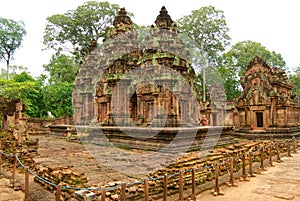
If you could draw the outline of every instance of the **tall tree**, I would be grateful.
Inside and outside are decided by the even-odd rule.
[[[261,44],[261,43],[248,40],[246,41],[239,42],[232,46],[232,47],[228,52],[223,55],[223,60],[235,68],[236,71],[239,72],[239,76],[243,75],[245,71],[245,69],[251,61],[256,55],[258,56],[267,62],[270,66],[275,67],[280,67],[284,69],[285,70],[287,70],[285,61],[283,59],[280,53],[276,53],[275,51],[271,51]]]
[[[232,48],[222,56],[223,57],[219,60],[218,69],[224,81],[224,85],[227,95],[227,99],[232,100],[241,92],[240,81],[239,83],[240,78],[244,73],[248,65],[255,56],[256,55],[260,57],[272,66],[280,67],[286,70],[285,63],[280,53],[276,53],[275,51],[270,51],[264,46],[257,42],[247,40],[245,41],[239,42],[232,46]]]
[[[107,28],[111,26],[114,18],[119,10],[119,6],[115,4],[111,4],[106,2],[89,1],[78,7],[76,10],[71,10],[63,14],[59,14],[53,15],[47,18],[47,22],[45,30],[44,39],[44,44],[49,48],[55,49],[59,52],[62,50],[72,53],[76,58],[78,60],[82,60],[87,55],[90,45],[95,41],[99,42],[99,40],[104,38],[107,36],[108,30]]]
[[[294,94],[296,94],[300,100],[300,66],[298,67],[297,67],[295,71],[290,75],[290,79],[294,86],[293,90]]]
[[[195,10],[189,15],[183,17],[177,21],[178,25],[179,31],[187,35],[191,40],[193,44],[192,44],[198,53],[195,58],[200,58],[202,61],[192,61],[201,65],[202,71],[202,83],[203,97],[203,101],[206,101],[206,96],[205,87],[206,83],[205,67],[206,63],[214,63],[217,59],[218,55],[225,50],[225,47],[229,44],[230,38],[228,34],[229,29],[227,26],[223,10],[218,10],[212,6],[204,7],[197,10]]]
[[[9,99],[20,99],[23,104],[24,102],[26,109],[26,113],[30,116],[36,117],[38,115],[39,109],[36,105],[35,103],[41,100],[39,100],[39,96],[40,92],[38,90],[35,79],[32,76],[25,72],[20,73],[22,74],[16,74],[12,76],[10,80],[5,80],[0,78],[0,85],[1,95]]]
[[[55,117],[59,117],[65,115],[73,116],[72,93],[74,84],[73,83],[63,82],[58,82],[60,83],[55,83],[51,85],[46,86],[45,89],[45,93],[44,102],[45,110],[50,111]]]
[[[1,18],[0,16],[0,60],[4,60],[6,63],[7,71],[6,73],[7,77],[5,78],[9,79],[9,77],[10,71],[9,73],[10,66],[10,62],[13,58],[15,51],[20,47],[23,40],[23,38],[26,34],[25,26],[23,22],[21,21],[17,22],[13,20],[9,19]]]
[[[9,67],[10,69],[9,73],[9,77],[11,77],[17,74],[19,74],[23,72],[28,72],[28,68],[21,65],[19,66],[15,65],[11,65]],[[6,70],[2,68],[0,70],[1,70],[0,74],[0,78],[5,79],[7,78],[7,70]]]
[[[44,69],[49,72],[50,76],[49,82],[52,83],[66,82],[73,83],[75,80],[75,75],[78,68],[78,66],[75,61],[74,57],[69,56],[65,55],[54,55],[50,61],[50,63],[46,65],[44,65]]]
[[[230,42],[230,37],[228,34],[229,29],[227,26],[223,10],[218,10],[212,6],[204,7],[197,10],[193,10],[191,14],[180,18],[177,22],[179,31],[187,35],[194,43],[195,47],[199,48],[201,53],[205,58],[211,62],[215,61],[218,55],[225,50],[225,48]]]
[[[41,114],[45,115],[45,112],[49,111],[57,117],[67,114],[71,117],[73,112],[72,101],[72,90],[73,90],[76,73],[78,66],[73,56],[69,56],[61,54],[55,54],[47,65],[44,65],[44,69],[49,72],[50,76],[48,80],[48,84],[43,87],[43,97],[44,103]]]

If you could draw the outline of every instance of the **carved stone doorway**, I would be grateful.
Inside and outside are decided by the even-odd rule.
[[[130,116],[133,121],[135,121],[137,118],[137,96],[136,92],[131,96],[130,101]]]
[[[217,113],[212,113],[213,126],[217,126]]]
[[[144,119],[146,123],[150,123],[153,117],[153,101],[147,101],[145,106],[146,106],[144,111],[144,115],[145,119]]]
[[[256,112],[256,120],[257,126],[258,128],[262,128],[263,126],[263,112]]]

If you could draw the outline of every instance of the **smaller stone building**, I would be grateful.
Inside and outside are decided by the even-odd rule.
[[[241,83],[243,88],[243,92],[241,96],[236,99],[235,106],[238,111],[235,117],[236,127],[237,130],[242,131],[284,132],[299,129],[300,115],[300,108],[299,101],[296,96],[292,94],[293,85],[283,70],[277,67],[270,67],[268,63],[267,63],[257,56],[256,56],[247,67],[244,75],[241,79]]]
[[[1,124],[0,129],[8,130],[12,131],[14,136],[19,143],[26,137],[26,121],[25,116],[27,116],[23,113],[25,110],[25,105],[21,103],[19,99],[14,100],[10,100],[0,96],[0,114]]]
[[[24,104],[21,103],[19,99],[13,100],[9,100],[3,97],[0,97],[0,117],[2,118],[1,127],[3,129],[8,129],[11,127],[15,127],[15,125],[19,123],[22,118],[22,112],[26,111],[25,110],[25,108]]]

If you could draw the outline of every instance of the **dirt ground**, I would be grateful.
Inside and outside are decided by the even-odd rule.
[[[0,201],[23,201],[24,199],[24,193],[21,191],[14,191],[13,188],[10,188],[10,180],[6,178],[1,178],[0,181]]]
[[[281,159],[285,162],[279,163],[274,162],[275,167],[267,167],[265,171],[253,178],[250,178],[250,182],[237,182],[239,187],[233,187],[221,186],[221,191],[223,191],[224,195],[215,197],[208,191],[203,192],[197,196],[197,200],[202,201],[278,201],[287,200],[300,201],[300,150],[298,150],[298,154],[293,154],[293,157],[284,157]],[[99,165],[80,144],[72,143],[67,145],[65,141],[61,140],[52,140],[48,137],[44,137],[40,139],[39,156],[35,159],[44,165],[63,164],[75,164],[74,167],[80,169],[83,164],[89,164],[89,166],[84,165],[85,172],[92,181],[97,182],[102,181],[103,183],[114,180],[121,180],[125,178],[129,180],[137,178],[129,178],[124,175],[116,174],[116,171],[109,171],[104,175],[100,173],[107,171],[107,168]],[[11,173],[7,172],[4,178],[0,179],[0,201],[19,200],[24,200],[24,193],[21,191],[15,191],[11,188],[9,188],[9,178]],[[54,192],[50,192],[45,190],[33,181],[33,177],[31,177],[30,182],[30,198],[34,200],[42,200],[40,201],[54,200]],[[24,179],[24,173],[18,172],[16,180],[22,187],[22,182]],[[58,155],[62,157],[54,157]],[[48,150],[51,146],[51,151]]]
[[[223,191],[224,195],[220,195],[215,197],[207,191],[202,193],[197,196],[197,200],[202,201],[280,201],[287,200],[300,201],[300,154],[298,149],[298,154],[293,154],[293,157],[285,157],[281,159],[285,162],[279,163],[274,163],[275,167],[269,167],[259,175],[253,178],[250,178],[250,181],[238,182],[238,187],[232,187],[222,186],[220,191]]]

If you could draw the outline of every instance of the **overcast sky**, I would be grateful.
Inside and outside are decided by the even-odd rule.
[[[271,51],[274,51],[281,54],[290,69],[294,68],[300,65],[300,27],[299,23],[300,17],[300,0],[205,0],[183,0],[179,1],[173,0],[109,0],[110,3],[115,3],[119,5],[135,15],[131,20],[140,25],[149,25],[153,24],[162,6],[166,6],[172,19],[176,20],[203,6],[213,5],[218,9],[223,10],[230,30],[229,34],[232,38],[231,45],[244,40],[250,40],[259,42]],[[27,31],[27,35],[24,39],[22,47],[16,51],[15,58],[11,64],[16,65],[22,65],[28,68],[31,74],[35,77],[39,75],[43,72],[42,64],[47,64],[51,56],[48,52],[42,51],[43,47],[42,40],[47,17],[56,14],[63,14],[69,10],[73,10],[87,1],[85,0],[0,0],[0,17],[18,21],[23,20]],[[0,63],[0,67],[5,67],[5,63]]]

